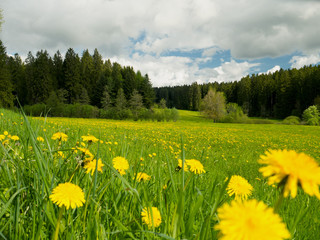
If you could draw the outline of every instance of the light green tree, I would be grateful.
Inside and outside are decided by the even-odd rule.
[[[202,105],[202,109],[201,113],[208,118],[213,119],[215,122],[220,120],[225,116],[226,112],[226,102],[224,94],[222,92],[218,92],[214,89],[210,88],[206,96],[204,97]]]
[[[162,109],[165,109],[166,107],[166,100],[163,98],[162,98],[159,103],[159,107]]]
[[[304,121],[309,125],[319,125],[320,115],[320,114],[316,106],[314,105],[309,107],[304,111],[302,116]]]

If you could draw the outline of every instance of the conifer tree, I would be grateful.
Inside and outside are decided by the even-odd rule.
[[[65,82],[65,88],[68,92],[68,103],[73,103],[77,102],[82,91],[82,86],[80,82],[80,59],[78,55],[76,54],[72,48],[69,48],[67,52],[66,53],[63,65],[63,69]]]
[[[24,66],[20,56],[16,53],[13,57],[11,55],[8,59],[8,68],[10,72],[11,77],[11,81],[15,92],[19,100],[19,101],[22,105],[26,104],[27,91],[26,90],[26,83]],[[16,106],[18,106],[17,103]]]
[[[53,85],[55,90],[57,89],[61,89],[65,87],[64,81],[63,68],[63,60],[60,51],[58,51],[54,54],[53,61],[53,81],[54,81]]]
[[[199,85],[198,86],[197,82],[193,82],[190,88],[190,110],[197,111],[200,109],[201,95],[201,91]]]
[[[124,92],[122,88],[121,87],[118,91],[115,105],[117,110],[120,111],[126,109],[127,102]]]
[[[13,87],[11,82],[11,78],[9,70],[7,68],[6,61],[7,57],[5,48],[2,43],[1,39],[0,42],[0,107],[3,107],[8,108],[13,106],[13,102],[14,98],[13,93],[12,95]]]
[[[103,95],[101,100],[101,104],[102,108],[106,110],[110,108],[112,103],[112,100],[108,89],[109,89],[107,85],[104,88]]]
[[[140,111],[143,107],[143,102],[142,97],[135,88],[132,93],[132,95],[129,101],[130,108],[132,112],[134,119],[137,120]]]
[[[93,59],[88,50],[88,49],[84,51],[83,50],[80,67],[81,83],[83,86],[87,91],[89,96],[92,96],[93,89],[94,87],[92,83],[93,73]]]

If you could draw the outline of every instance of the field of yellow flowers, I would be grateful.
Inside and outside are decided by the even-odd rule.
[[[320,240],[320,189],[320,128],[311,126],[292,126],[277,124],[219,124],[203,119],[196,113],[180,111],[181,119],[177,122],[141,122],[92,119],[44,118],[30,118],[0,108],[0,239],[184,239],[263,240],[299,239]]]

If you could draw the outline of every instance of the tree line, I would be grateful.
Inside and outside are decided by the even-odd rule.
[[[142,75],[140,71],[135,72],[133,68],[129,66],[122,67],[119,63],[106,60],[105,62],[96,48],[91,56],[88,50],[84,50],[81,57],[70,47],[63,58],[58,50],[52,58],[46,50],[38,51],[35,56],[29,51],[24,63],[18,54],[11,56],[7,56],[5,48],[0,40],[0,65],[1,95],[1,100],[0,104],[4,107],[11,107],[15,104],[13,95],[17,96],[22,106],[42,103],[46,103],[51,95],[56,95],[61,102],[67,104],[89,104],[101,108],[105,105],[111,104],[113,107],[116,103],[116,99],[119,94],[124,94],[125,99],[128,101],[132,98],[133,94],[137,94],[141,95],[143,106],[149,108],[153,104],[155,95],[151,83],[147,74]]]
[[[116,62],[112,63],[108,60],[104,60],[96,48],[92,55],[88,50],[84,50],[81,57],[70,47],[63,58],[58,50],[52,58],[46,50],[38,51],[35,56],[30,52],[24,62],[18,54],[9,57],[0,39],[0,106],[7,107],[18,106],[13,95],[17,96],[22,106],[33,106],[37,104],[45,104],[52,108],[57,107],[53,103],[58,103],[70,105],[90,105],[102,109],[113,109],[107,113],[101,114],[109,116],[131,107],[131,113],[121,112],[123,116],[130,114],[137,116],[138,110],[143,108],[150,109],[155,102],[160,103],[162,98],[168,107],[187,110],[199,111],[203,99],[211,88],[224,93],[227,103],[237,103],[248,116],[274,118],[283,118],[292,115],[301,117],[304,110],[313,105],[320,105],[320,66],[306,66],[300,69],[281,70],[271,74],[255,74],[244,77],[239,81],[230,82],[199,84],[195,82],[189,85],[153,88],[147,74],[143,75],[129,66],[122,66]],[[71,112],[76,112],[78,108],[65,114],[73,116]]]
[[[165,99],[168,107],[174,107],[178,109],[193,110],[200,110],[201,101],[207,94],[210,88],[214,89],[225,94],[227,103],[236,103],[241,106],[245,113],[252,117],[277,118],[284,118],[291,115],[300,117],[305,109],[312,105],[316,105],[320,106],[320,65],[314,66],[309,65],[299,69],[293,69],[285,70],[281,69],[271,74],[254,74],[250,76],[243,77],[240,81],[229,82],[200,84],[195,83],[188,85],[169,87],[163,87],[155,88],[156,100]]]

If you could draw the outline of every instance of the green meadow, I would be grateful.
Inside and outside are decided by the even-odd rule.
[[[0,145],[0,239],[55,239],[55,235],[60,239],[219,239],[219,232],[214,228],[220,221],[216,211],[225,203],[231,202],[235,197],[227,194],[226,187],[231,176],[240,175],[252,185],[253,190],[249,198],[261,201],[273,208],[280,197],[280,189],[275,185],[270,185],[258,170],[261,166],[258,162],[259,158],[269,149],[281,150],[286,149],[307,154],[320,163],[320,127],[300,125],[284,125],[274,119],[271,124],[237,124],[215,123],[200,116],[197,112],[180,111],[180,120],[175,122],[127,121],[96,119],[46,118],[32,118],[0,108],[0,135],[4,136]],[[320,200],[307,194],[299,189],[296,198],[286,197],[279,207],[278,212],[291,234],[291,239],[304,240],[320,240]],[[49,197],[55,187],[69,181],[83,189],[85,200],[84,205],[71,209],[64,209],[52,202]],[[92,175],[83,168],[84,157],[79,148],[89,149],[96,159],[100,159],[104,165],[101,171],[94,171]],[[142,219],[141,212],[145,208],[157,207],[161,215],[161,225],[149,227]],[[195,159],[201,162],[205,172],[200,174],[179,170],[178,159]],[[123,176],[114,168],[112,160],[120,155],[129,162],[129,168]],[[68,136],[67,141],[52,140],[52,135],[58,132],[63,132]],[[93,135],[100,140],[96,142],[82,142],[82,136]],[[150,176],[150,180],[138,181],[137,176],[140,171]],[[18,136],[19,140],[12,140],[11,136]]]

